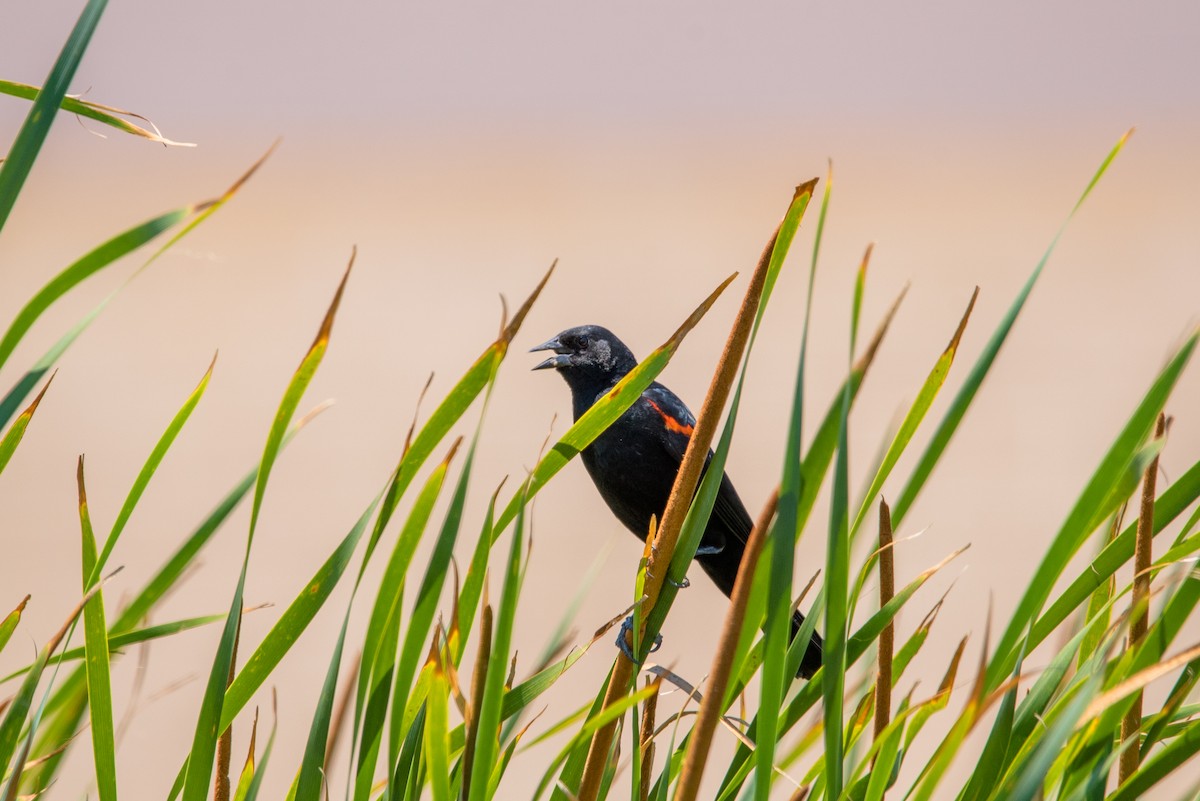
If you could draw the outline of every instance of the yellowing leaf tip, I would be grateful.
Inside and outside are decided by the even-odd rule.
[[[248,168],[223,194],[219,200],[222,202],[226,201],[235,195],[240,189],[256,172],[274,152],[281,142],[282,138],[278,138],[272,144],[265,153]]]
[[[724,290],[737,278],[738,273],[734,272],[719,285],[688,317],[671,336],[661,349],[675,351],[684,338],[695,326],[711,308]]]
[[[968,305],[952,338],[946,349],[945,353],[953,353],[957,348],[962,337],[979,294],[980,290],[976,285],[973,292]]]
[[[804,195],[812,196],[819,181],[819,179],[815,177],[805,182],[800,184],[795,187],[793,199],[793,203]]]
[[[444,466],[448,466],[456,454],[463,441],[463,437],[459,436],[452,445],[442,463]]]
[[[507,345],[517,334],[525,318],[557,267],[558,260],[556,257],[548,270],[503,330],[499,341]]]
[[[332,331],[333,323],[349,278],[357,256],[357,246],[355,245],[352,250],[348,265],[340,282],[310,351],[320,345],[328,342]]]

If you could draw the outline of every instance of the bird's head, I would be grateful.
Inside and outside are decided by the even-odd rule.
[[[637,362],[631,351],[610,331],[600,326],[586,325],[568,329],[534,348],[530,352],[553,351],[555,355],[534,366],[533,370],[556,369],[564,378],[573,390],[613,384],[636,366]]]

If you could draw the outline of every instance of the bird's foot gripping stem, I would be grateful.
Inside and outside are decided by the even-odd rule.
[[[664,578],[664,583],[665,583],[677,589],[685,589],[690,587],[690,581],[685,575],[681,581],[675,581],[668,573]],[[650,573],[647,570],[647,577],[652,577]]]
[[[623,654],[634,664],[640,666],[643,662],[637,658],[630,646],[627,636],[631,634],[633,630],[633,617],[631,616],[625,619],[621,626],[616,640],[616,644]],[[649,653],[653,653],[661,647],[662,641],[662,636],[660,632],[655,638],[653,644],[649,650]]]

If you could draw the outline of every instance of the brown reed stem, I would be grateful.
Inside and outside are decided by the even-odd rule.
[[[657,702],[659,695],[657,691],[643,703],[639,741],[641,768],[639,785],[640,791],[640,797],[637,801],[647,801],[653,776],[653,761],[655,748],[654,741]],[[654,680],[647,678],[647,687],[654,684]]]
[[[479,645],[471,683],[470,700],[465,721],[466,735],[463,759],[462,801],[468,801],[471,776],[478,734],[478,717],[483,698],[487,672],[491,656],[493,620],[493,611],[490,604],[485,604],[481,616]]]
[[[218,741],[216,772],[216,777],[214,789],[214,801],[229,801],[231,794],[230,772],[232,756],[232,724],[221,735]],[[239,617],[232,651],[227,679],[227,687],[233,683],[236,671],[237,653],[240,637],[241,621]]]
[[[751,532],[738,571],[721,635],[714,658],[707,690],[700,704],[681,771],[675,801],[694,801],[697,797],[716,726],[723,712],[724,698],[731,673],[734,653],[742,631],[751,588],[765,538],[765,533],[777,509],[779,493],[778,487],[770,496]]]
[[[1139,517],[1136,530],[1134,572],[1129,641],[1128,647],[1131,651],[1144,639],[1148,626],[1148,601],[1150,593],[1154,507],[1159,459],[1157,453],[1144,474]],[[1141,757],[1139,739],[1142,721],[1143,705],[1142,691],[1138,691],[1134,696],[1133,703],[1123,719],[1121,729],[1121,740],[1126,746],[1120,757],[1119,781],[1122,785],[1138,770]],[[1166,422],[1165,415],[1160,412],[1155,429],[1155,441],[1165,436]]]
[[[874,737],[878,739],[890,722],[891,699],[893,679],[892,673],[894,649],[894,623],[889,621],[880,635],[878,649],[879,666],[875,692]],[[879,509],[879,559],[880,581],[880,609],[885,608],[895,595],[895,575],[893,537],[890,509],[885,500],[881,499]]]
[[[660,542],[646,569],[645,596],[643,622],[656,604],[673,555],[683,521],[698,484],[701,471],[716,431],[717,423],[735,380],[738,364],[745,349],[761,297],[770,260],[780,229],[777,225],[760,258],[717,366],[666,507],[660,527]],[[615,720],[597,730],[592,739],[578,793],[578,801],[596,801],[610,751],[616,724]],[[625,695],[629,687],[635,665],[621,654],[615,661],[602,706],[607,709]],[[810,196],[816,183],[814,179],[796,188],[796,198],[807,192]]]

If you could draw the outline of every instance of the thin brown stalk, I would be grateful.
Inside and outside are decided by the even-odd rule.
[[[890,722],[892,683],[892,667],[894,651],[894,623],[889,621],[880,635],[878,649],[879,667],[875,690],[874,736],[878,740]],[[895,593],[894,579],[895,575],[893,537],[890,509],[885,500],[881,499],[879,510],[879,559],[880,581],[880,609],[884,608],[892,599]]]
[[[658,694],[657,692],[646,699],[643,705],[639,741],[640,750],[641,770],[639,786],[640,790],[640,797],[637,801],[647,801],[649,795],[653,772],[655,722]],[[655,681],[647,678],[647,687]]]
[[[216,779],[214,789],[214,801],[228,801],[231,797],[231,788],[230,771],[232,755],[232,736],[233,728],[231,724],[221,735],[218,742],[216,773]],[[235,631],[235,635],[227,679],[227,687],[233,683],[235,677],[237,660],[237,652],[240,639],[240,618]]]
[[[1156,453],[1144,474],[1139,517],[1136,530],[1133,590],[1131,602],[1130,630],[1128,647],[1132,651],[1144,638],[1148,628],[1148,602],[1150,594],[1154,508],[1159,459]],[[1142,692],[1138,691],[1122,722],[1121,741],[1127,744],[1120,758],[1119,781],[1122,785],[1137,771],[1141,758],[1139,743],[1143,709]],[[1156,423],[1155,440],[1163,439],[1166,428],[1166,418],[1161,412]]]
[[[716,431],[717,423],[728,397],[757,312],[770,260],[779,232],[777,225],[762,253],[721,356],[679,470],[660,525],[660,543],[647,565],[644,591],[647,614],[656,604],[673,555],[683,521],[696,489],[702,468]],[[578,793],[579,801],[596,801],[609,757],[616,724],[615,720],[597,730],[592,739]],[[622,654],[615,660],[602,708],[607,708],[626,695],[636,666]],[[806,192],[811,195],[816,179],[796,188],[796,198]]]
[[[347,671],[342,684],[333,712],[325,750],[325,771],[328,776],[333,760],[350,706],[350,700],[353,694],[358,678],[356,671]],[[352,660],[352,664],[360,664],[362,654],[360,650],[358,655]]]
[[[465,718],[466,737],[462,762],[462,801],[468,801],[472,770],[478,734],[478,715],[483,699],[492,640],[493,612],[490,604],[485,603],[481,615],[479,644],[471,682],[470,701]]]
[[[751,532],[739,567],[723,629],[714,657],[706,695],[700,703],[697,719],[693,727],[676,794],[675,801],[694,801],[698,794],[703,773],[715,730],[722,713],[723,702],[732,669],[733,656],[744,625],[746,607],[767,530],[776,512],[779,492],[777,488],[769,498]]]
[[[807,799],[811,789],[809,785],[804,785],[797,788],[796,789],[788,801],[804,801]]]

